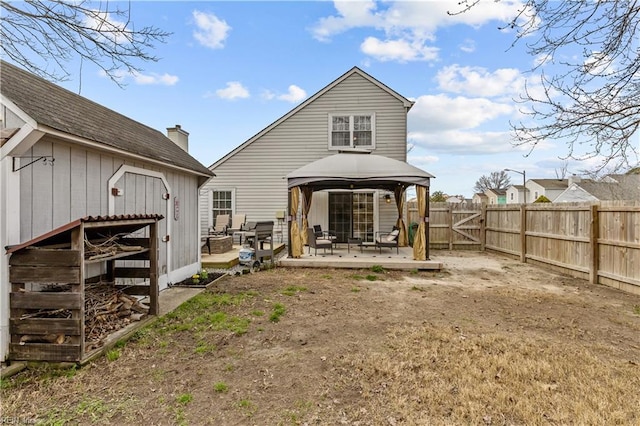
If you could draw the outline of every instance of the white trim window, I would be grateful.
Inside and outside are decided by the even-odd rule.
[[[375,114],[369,113],[367,114],[329,114],[329,149],[361,148],[368,149],[375,149]]]
[[[232,190],[212,190],[211,192],[212,202],[211,206],[212,210],[212,220],[215,224],[215,219],[217,215],[222,214],[227,214],[231,215],[233,212],[233,203],[234,195]]]

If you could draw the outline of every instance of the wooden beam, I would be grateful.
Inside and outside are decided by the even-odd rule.
[[[69,292],[58,292],[54,293],[46,292],[28,292],[20,293],[12,292],[10,295],[10,302],[12,309],[59,309],[80,310],[84,305],[83,294],[78,292],[71,293]]]

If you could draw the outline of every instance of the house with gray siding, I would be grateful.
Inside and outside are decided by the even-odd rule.
[[[406,162],[407,142],[407,114],[414,103],[358,68],[354,67],[211,165],[210,169],[217,176],[205,184],[200,193],[201,231],[204,235],[213,224],[218,214],[246,214],[247,221],[274,221],[277,230],[280,225],[276,214],[287,210],[287,174],[316,160],[342,152],[362,152],[375,154]],[[324,230],[336,230],[339,241],[345,241],[348,236],[356,236],[371,241],[377,231],[391,231],[398,216],[392,193],[380,190],[325,190],[314,193],[308,220],[310,225],[321,225]],[[283,241],[287,241],[287,225],[283,223]]]
[[[553,201],[557,203],[566,202],[587,202],[610,201],[636,201],[640,200],[640,175],[634,174],[628,175],[613,174],[605,176],[602,180],[584,179],[577,176],[570,177],[568,180],[568,187]]]
[[[199,231],[198,190],[213,174],[187,153],[188,133],[178,126],[170,128],[167,135],[117,113],[3,61],[0,65],[0,129],[2,133],[0,148],[0,248],[0,298],[1,326],[0,361],[5,359],[8,342],[9,283],[7,247],[24,243],[80,218],[91,216],[142,214],[160,214],[165,217],[159,223],[158,283],[160,290],[197,272],[200,266],[200,235]],[[89,277],[103,274],[102,265],[98,263],[84,274]]]

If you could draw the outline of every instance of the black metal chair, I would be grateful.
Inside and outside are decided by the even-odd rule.
[[[321,225],[313,225],[313,228],[316,239],[324,239],[329,240],[335,245],[333,246],[337,246],[337,236],[336,232],[331,230],[325,231],[322,230]]]
[[[380,232],[376,233],[375,244],[377,249],[378,247],[381,253],[383,247],[391,248],[395,247],[397,251],[397,254],[399,254],[399,244],[398,246],[399,229],[394,226],[392,232]]]
[[[314,254],[317,255],[317,248],[323,248],[326,254],[326,248],[329,248],[331,250],[331,254],[333,254],[333,242],[328,239],[317,238],[314,229],[308,227],[307,232],[308,240],[307,242],[309,247],[309,255],[310,253],[310,248],[314,248],[315,251]]]

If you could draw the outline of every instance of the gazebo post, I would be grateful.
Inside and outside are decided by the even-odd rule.
[[[294,257],[292,255],[291,232],[292,218],[290,213],[291,207],[291,190],[292,189],[288,188],[288,197],[286,217],[287,222],[288,236],[287,241],[288,257],[290,258]]]
[[[426,260],[430,260],[430,254],[429,227],[430,223],[429,219],[430,197],[430,188],[428,185],[426,188],[426,194],[425,201],[426,205],[425,210],[425,246]]]

